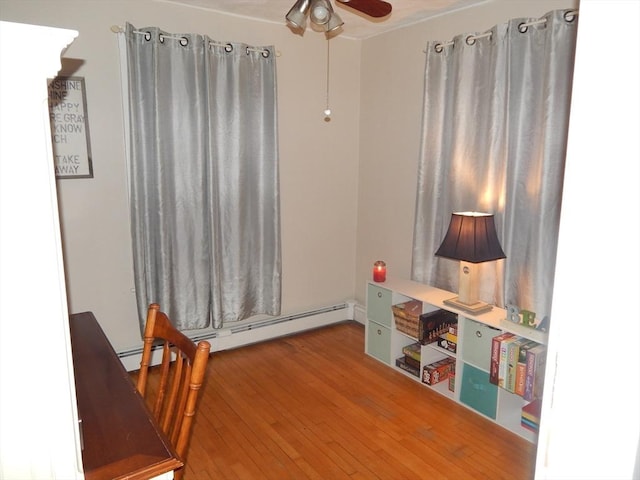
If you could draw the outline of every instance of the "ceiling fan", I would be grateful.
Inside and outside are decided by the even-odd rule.
[[[375,18],[377,19],[386,17],[392,12],[392,5],[386,1],[380,0],[336,0],[336,2],[359,12],[369,17]]]
[[[335,13],[329,0],[297,0],[285,17],[289,25],[296,30],[304,30],[306,25],[306,20],[308,15],[313,24],[321,30],[327,33],[334,31],[341,27],[344,23],[337,13]],[[380,19],[389,15],[392,10],[392,5],[384,0],[336,0],[337,3],[346,7],[354,11],[372,19]]]

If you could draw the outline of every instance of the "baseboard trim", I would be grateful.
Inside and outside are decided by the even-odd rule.
[[[264,319],[256,322],[242,322],[224,329],[212,330],[210,334],[199,334],[193,341],[206,340],[211,344],[211,352],[226,350],[240,347],[297,333],[307,330],[342,322],[348,320],[354,320],[354,304],[350,301],[343,304],[335,305],[308,312],[304,312],[277,318]],[[118,356],[127,371],[139,370],[142,348],[118,352]],[[155,350],[152,355],[151,365],[158,365],[161,360],[161,353]]]

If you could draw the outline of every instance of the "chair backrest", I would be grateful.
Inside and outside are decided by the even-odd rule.
[[[160,341],[162,345],[162,359],[159,384],[155,393],[155,399],[146,399],[157,421],[176,451],[183,463],[185,463],[190,432],[196,408],[198,394],[203,382],[210,351],[210,344],[206,341],[200,341],[197,345],[174,327],[166,314],[161,312],[158,304],[151,304],[148,309],[144,335],[143,353],[136,388],[143,398],[147,393],[148,372],[154,345]],[[181,479],[184,471],[184,467],[174,473],[174,479]]]

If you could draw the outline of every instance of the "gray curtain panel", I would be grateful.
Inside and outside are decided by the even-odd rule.
[[[280,313],[281,275],[279,182],[277,136],[276,62],[273,47],[255,47],[234,43],[220,43],[198,34],[170,34],[155,27],[137,29],[128,23],[125,30],[129,115],[129,163],[131,219],[136,296],[141,323],[145,320],[148,304],[158,302],[180,329],[219,328],[225,323],[237,321],[259,314],[276,315]]]
[[[554,10],[540,19],[519,18],[497,26],[484,33],[459,35],[451,42],[429,42],[426,50],[423,133],[419,164],[412,266],[412,276],[415,280],[457,292],[458,262],[434,256],[447,230],[451,212],[480,211],[494,214],[499,237],[507,259],[481,264],[480,299],[501,306],[509,304],[533,311],[541,318],[550,313],[561,203],[577,24],[577,14]]]

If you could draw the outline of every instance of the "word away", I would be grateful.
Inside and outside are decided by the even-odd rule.
[[[55,155],[55,171],[56,175],[71,175],[78,174],[81,165],[80,156],[76,154],[74,155]]]

